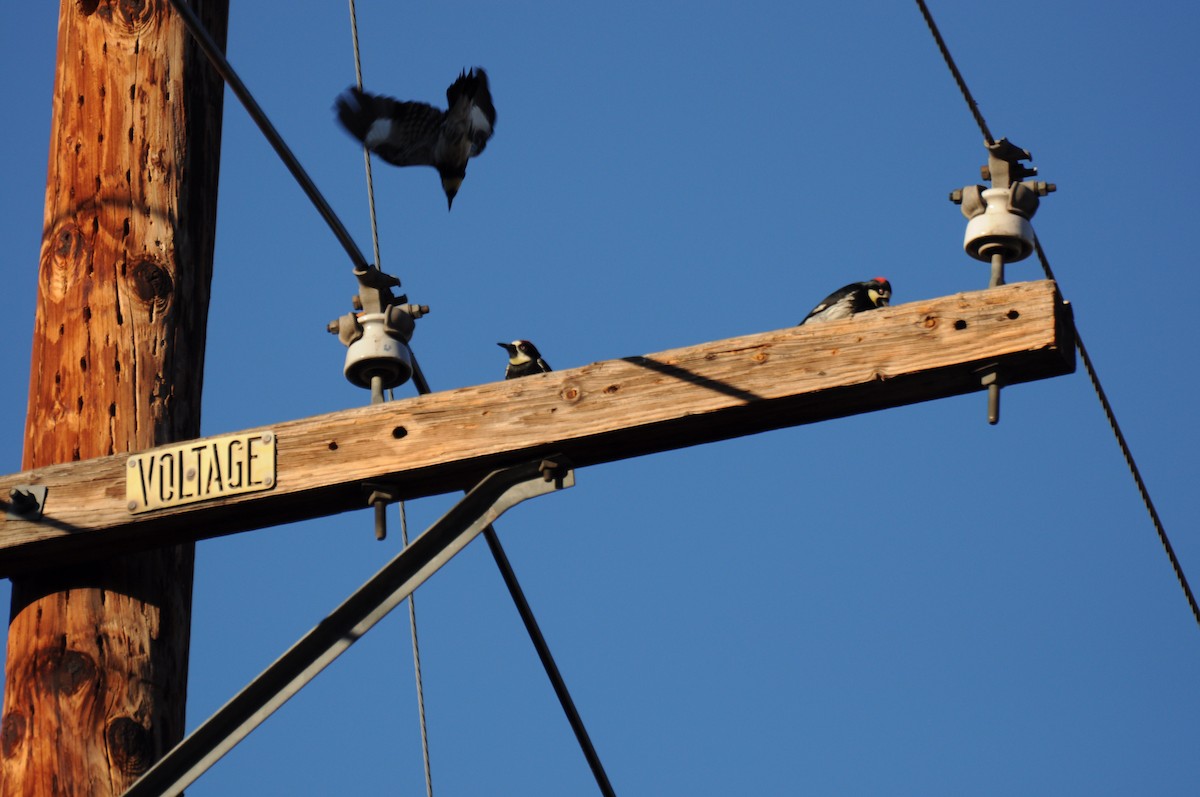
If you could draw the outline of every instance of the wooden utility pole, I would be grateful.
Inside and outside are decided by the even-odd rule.
[[[205,332],[212,262],[223,86],[166,2],[62,0],[45,214],[24,455],[25,469],[143,449],[198,436]],[[48,560],[43,571],[14,578],[0,744],[0,792],[4,795],[118,795],[183,735],[194,547],[186,544],[63,568]],[[218,41],[224,42],[228,0],[194,0],[193,4]]]

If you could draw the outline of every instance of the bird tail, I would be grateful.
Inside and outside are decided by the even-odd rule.
[[[374,97],[355,86],[351,86],[335,100],[335,109],[338,120],[347,131],[360,141],[365,140],[367,133],[377,116],[374,104]]]

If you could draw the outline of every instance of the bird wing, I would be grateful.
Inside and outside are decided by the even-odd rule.
[[[832,293],[816,306],[810,312],[800,323],[801,325],[817,316],[821,316],[826,320],[833,320],[851,315],[858,310],[854,304],[854,293],[860,286],[856,283],[844,287]]]
[[[422,165],[433,165],[434,148],[445,116],[444,112],[426,103],[396,100],[390,97],[369,94],[352,86],[339,97],[335,106],[340,123],[356,138],[387,162],[397,166]]]
[[[461,124],[465,130],[465,134],[471,142],[469,157],[474,157],[484,150],[493,132],[496,119],[496,112],[490,92],[486,72],[481,68],[475,67],[469,73],[464,70],[456,80],[447,88],[448,116],[454,117],[455,124]]]

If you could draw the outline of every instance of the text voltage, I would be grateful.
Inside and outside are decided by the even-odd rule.
[[[271,489],[276,482],[276,438],[272,432],[258,432],[189,442],[132,455],[126,464],[126,497],[128,511],[137,513],[234,495]]]

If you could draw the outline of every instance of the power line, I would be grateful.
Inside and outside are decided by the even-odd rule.
[[[421,742],[423,754],[423,763],[427,797],[432,797],[432,790],[431,769],[424,699],[415,605],[415,595],[411,593],[408,597],[408,608],[411,636],[411,645],[413,653],[416,690],[418,698],[418,708]],[[406,549],[409,543],[405,505],[402,500],[399,504],[399,512],[401,521],[402,543]]]
[[[496,533],[492,526],[488,526],[483,533],[516,607],[573,731],[601,792],[606,797],[615,797],[615,792],[560,672]]]
[[[1083,365],[1100,403],[1160,540],[1196,620],[1200,625],[1200,607],[1177,557],[1126,439],[1119,425],[1113,409],[1101,384],[1098,374],[1075,325],[1075,343]],[[1035,247],[1037,255],[1047,279],[1057,281],[1039,240],[1035,237]]]
[[[615,797],[615,793],[570,693],[494,528],[489,525],[483,532],[490,550],[552,686],[602,794],[606,797]],[[413,596],[409,595],[409,612],[417,687],[426,783],[428,797],[432,797],[430,767]],[[364,143],[363,147],[375,258],[378,267],[380,259],[370,153]],[[354,0],[349,0],[349,7],[357,87],[363,89],[361,62],[355,4]],[[414,381],[421,395],[432,392],[414,361]],[[403,529],[404,505],[401,501],[400,509]],[[404,546],[408,545],[407,534],[404,530]]]
[[[924,0],[916,0],[918,6],[952,75],[969,107],[971,112],[984,136],[985,144],[990,147],[995,143],[988,127],[977,105],[953,59],[945,42]]]
[[[1096,369],[1085,347],[1077,325],[1073,323],[1075,344],[1087,374],[1109,423],[1133,479],[1197,623],[1200,624],[1200,607],[1184,573],[1129,446],[1116,418],[1115,413],[1102,386]],[[924,1],[915,0],[971,112],[983,133],[988,147],[995,143],[978,107],[954,61]],[[1035,250],[1047,279],[1057,282],[1040,242],[1035,235],[1034,240]]]
[[[373,247],[376,268],[382,269],[381,263],[372,170],[370,151],[364,141],[363,150]],[[352,38],[356,80],[357,86],[360,91],[364,89],[362,74],[356,11],[354,0],[349,0],[349,8]]]
[[[172,6],[182,19],[195,40],[218,73],[240,101],[328,225],[349,256],[356,269],[367,270],[371,267],[343,224],[239,77],[218,45],[193,11],[184,0],[170,0]]]
[[[430,750],[429,745],[415,603],[415,594],[409,594],[407,601],[413,662],[423,768],[427,797],[433,797]],[[382,270],[370,150],[364,142],[363,153],[375,268]],[[360,91],[364,88],[361,63],[355,0],[349,0],[349,12],[353,49],[356,83]],[[403,547],[408,548],[407,520],[404,501],[399,501],[399,509]],[[417,371],[414,358],[414,371]]]

